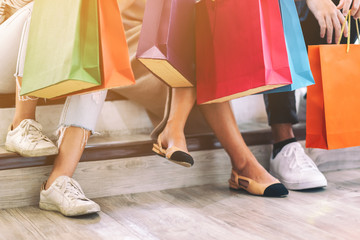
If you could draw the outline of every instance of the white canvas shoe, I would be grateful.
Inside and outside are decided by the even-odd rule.
[[[77,216],[94,213],[100,211],[100,206],[91,200],[86,197],[79,184],[73,179],[69,177],[65,176],[61,176],[57,178],[47,190],[45,190],[46,181],[42,186],[40,194],[40,198],[39,207],[44,210],[56,211],[61,213],[66,216]]]
[[[275,157],[270,159],[270,173],[282,183],[286,186],[287,189],[294,190],[299,190],[315,188],[323,187],[327,186],[327,181],[324,175],[320,172],[315,164],[309,156],[307,156],[302,147],[298,142],[294,142],[286,145],[282,149]]]
[[[10,126],[6,139],[5,146],[7,151],[15,152],[23,156],[28,157],[34,157],[52,155],[58,154],[58,149],[51,140],[42,133],[42,128],[41,124],[31,119],[25,119],[14,129],[12,131]]]

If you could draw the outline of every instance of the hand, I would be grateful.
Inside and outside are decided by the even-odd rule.
[[[320,38],[324,38],[326,33],[327,43],[332,43],[333,33],[335,30],[335,41],[337,42],[340,38],[342,25],[345,23],[345,19],[343,15],[340,11],[331,0],[306,0],[309,9],[314,15],[318,22],[320,26]],[[344,36],[347,37],[348,35],[348,29],[346,24],[344,31]],[[347,1],[349,0],[342,0]]]
[[[342,9],[343,15],[345,16],[347,15],[350,8],[352,2],[353,2],[351,10],[351,16],[352,16],[356,19],[358,19],[360,16],[360,8],[359,10],[360,4],[360,0],[353,0],[355,1],[349,0],[340,0],[340,1],[337,7],[338,9]]]

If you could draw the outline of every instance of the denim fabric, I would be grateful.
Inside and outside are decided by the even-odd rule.
[[[263,94],[264,98],[268,120],[269,125],[285,123],[295,124],[299,122],[298,117],[296,111],[296,105],[295,94],[294,90],[289,92],[285,92],[268,94]]]
[[[306,0],[300,0],[302,1],[297,1],[295,2],[298,13],[298,14],[300,21],[304,21],[307,17],[309,13],[309,10],[306,4]]]
[[[30,19],[33,3],[30,3],[18,11],[0,25],[0,94],[11,93],[15,93],[15,83],[14,74],[16,70],[19,48],[23,34],[26,29],[26,25],[30,23]]]
[[[95,131],[95,127],[103,105],[107,94],[107,90],[105,90],[87,94],[70,96],[66,100],[59,123],[60,127],[63,126],[71,126],[83,128],[92,132],[93,134]]]
[[[288,123],[295,124],[299,122],[298,117],[296,111],[296,103],[294,90],[289,92],[276,93],[268,94],[264,94],[264,99],[268,120],[269,125],[284,123]],[[295,2],[300,20],[303,21],[307,18],[309,11],[306,4],[306,0],[302,0]]]
[[[107,94],[107,90],[92,93],[72,96],[67,98],[61,116],[59,125],[62,127],[73,126],[82,128],[90,131],[94,134],[97,120],[100,113]],[[29,30],[30,16],[25,23],[21,40],[21,43],[19,48],[19,52],[15,76],[19,77],[23,77],[24,66],[27,44]],[[15,80],[13,84],[15,85]]]

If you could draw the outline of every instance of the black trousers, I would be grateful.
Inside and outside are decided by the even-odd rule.
[[[288,123],[293,124],[298,123],[298,119],[296,111],[296,103],[294,91],[289,92],[267,94],[264,94],[264,99],[267,113],[268,117],[268,121],[269,125],[283,123]],[[311,45],[326,44],[326,36],[324,39],[320,38],[320,28],[318,23],[313,14],[309,12],[305,20],[301,22],[304,37],[306,45]],[[351,43],[354,43],[357,37],[355,21],[352,18],[351,29]],[[334,4],[338,4],[339,0],[333,0]],[[342,38],[342,43],[346,43],[346,39]]]

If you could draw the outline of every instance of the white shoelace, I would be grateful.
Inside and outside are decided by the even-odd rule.
[[[46,136],[42,134],[41,129],[41,128],[36,126],[29,121],[26,120],[21,123],[21,126],[24,130],[22,134],[23,137],[28,136],[29,141],[32,143],[36,142],[45,141],[50,142],[50,141]]]
[[[86,197],[81,189],[78,185],[73,179],[69,178],[64,178],[62,182],[58,183],[58,185],[61,191],[64,195],[65,197],[71,201],[81,200],[86,201],[90,200],[87,198]]]
[[[304,150],[302,147],[294,146],[293,146],[286,148],[283,154],[288,159],[294,159],[294,161],[291,161],[289,165],[290,168],[292,169],[297,168],[301,170],[302,171],[312,171],[317,170],[317,168],[315,164],[312,160],[308,158],[304,152]],[[293,158],[291,157],[294,156]]]

